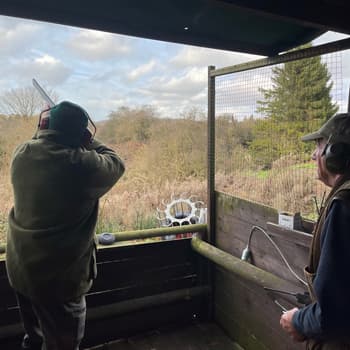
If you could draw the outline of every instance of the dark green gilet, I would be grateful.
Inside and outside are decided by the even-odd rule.
[[[304,272],[312,302],[316,302],[317,298],[313,286],[313,281],[316,275],[321,253],[321,236],[325,221],[332,203],[336,199],[345,197],[349,198],[350,194],[350,180],[348,180],[339,185],[334,187],[327,197],[325,204],[321,209],[321,212],[313,233],[313,237],[310,249],[309,260],[308,266],[305,267]],[[322,341],[311,339],[306,340],[306,350],[350,350],[350,340],[340,341],[342,342],[334,341]]]

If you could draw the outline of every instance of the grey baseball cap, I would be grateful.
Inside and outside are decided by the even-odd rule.
[[[315,132],[306,135],[302,137],[302,141],[310,141],[320,139],[325,139],[331,143],[345,143],[350,144],[350,113],[340,113],[336,114],[328,120],[322,125],[320,129]]]

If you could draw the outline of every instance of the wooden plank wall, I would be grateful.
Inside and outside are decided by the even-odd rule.
[[[277,300],[287,308],[299,305],[293,299],[287,298],[282,295],[265,291],[262,286],[256,286],[220,268],[216,268],[215,275],[215,294],[214,298],[215,320],[234,340],[247,350],[258,350],[303,349],[302,345],[293,343],[280,329],[279,322],[281,311],[273,300]],[[237,198],[217,191],[216,196],[216,243],[217,247],[237,257],[241,257],[242,251],[246,247],[252,226],[256,225],[264,228],[283,253],[290,264],[297,274],[303,277],[302,270],[307,261],[309,244],[311,239],[311,235],[289,230],[281,230],[276,224],[278,220],[278,214],[275,209]],[[272,245],[260,231],[255,231],[252,238],[250,247],[253,255],[253,264],[278,276],[286,281],[285,289],[294,292],[303,292],[306,288],[289,271]]]
[[[150,243],[127,244],[122,246],[99,249],[97,257],[98,261],[98,276],[92,288],[87,297],[88,319],[83,347],[91,346],[168,324],[190,322],[194,319],[206,319],[207,313],[208,296],[203,295],[193,298],[186,298],[170,303],[120,314],[114,317],[110,315],[101,319],[89,319],[89,312],[98,310],[99,308],[145,297],[182,289],[195,287],[204,283],[206,278],[202,276],[203,266],[203,259],[193,252],[190,245],[190,239],[180,239],[172,241],[158,241]],[[8,337],[3,336],[11,330],[7,327],[13,328],[13,335],[19,337],[21,330],[18,310],[13,292],[8,283],[4,261],[0,261],[0,346],[1,350],[12,349]]]

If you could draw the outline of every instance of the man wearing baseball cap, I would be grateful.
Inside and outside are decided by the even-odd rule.
[[[83,108],[71,102],[64,101],[50,109],[46,110],[39,122],[38,130],[34,138],[18,146],[14,153],[11,165],[11,179],[14,195],[14,205],[10,212],[6,256],[7,271],[10,283],[15,290],[25,332],[21,349],[44,350],[78,350],[84,333],[86,310],[85,295],[89,290],[96,275],[95,240],[95,230],[98,214],[99,198],[109,191],[123,174],[124,164],[113,150],[93,139],[92,135],[88,130],[89,116]]]
[[[283,329],[296,341],[305,342],[307,350],[341,350],[350,349],[350,113],[335,114],[317,131],[302,137],[302,141],[316,141],[316,147],[312,157],[317,165],[317,178],[331,188],[314,229],[308,265],[305,269],[305,276],[307,281],[312,303],[300,309],[294,308],[284,313],[281,317],[280,323]]]

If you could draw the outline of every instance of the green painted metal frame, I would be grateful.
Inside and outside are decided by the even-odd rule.
[[[144,239],[158,237],[163,237],[169,235],[174,235],[188,233],[196,233],[200,232],[205,234],[207,231],[207,224],[195,224],[191,225],[187,225],[174,227],[169,227],[140,230],[119,232],[115,233],[110,233],[115,235],[116,243],[124,241],[130,241],[140,239]],[[0,253],[6,253],[6,245],[0,245]]]
[[[212,262],[230,272],[233,273],[246,280],[261,286],[272,287],[277,289],[285,286],[286,282],[280,278],[272,274],[242,260],[232,255],[221,250],[197,237],[193,237],[191,241],[191,245],[194,251],[205,257]]]
[[[216,77],[254,69],[288,62],[313,57],[319,55],[350,49],[350,38],[347,38],[326,44],[294,51],[268,58],[253,61],[223,68],[217,69],[213,66],[208,66],[208,171],[207,175],[208,181],[208,211],[209,215],[208,220],[208,228],[209,242],[215,245],[215,100],[215,79]]]
[[[292,51],[287,53],[271,57],[256,60],[232,66],[230,66],[210,71],[210,76],[214,77],[240,72],[273,65],[289,62],[312,57],[319,55],[350,49],[350,38],[347,38],[308,48]]]

